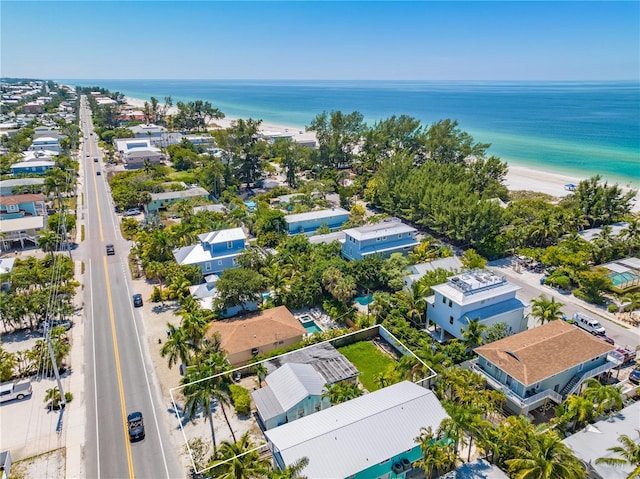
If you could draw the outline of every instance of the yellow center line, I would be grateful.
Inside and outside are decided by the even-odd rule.
[[[96,194],[95,194],[97,209],[98,214],[97,215],[99,226],[100,236],[100,240],[104,242],[104,237],[103,228],[100,211],[100,205],[98,189],[97,180],[97,176],[95,170],[93,161],[91,161],[91,170],[93,175],[94,189]],[[89,143],[89,152],[92,156],[91,149],[91,143]]]
[[[128,432],[126,407],[124,393],[119,355],[115,323],[115,318],[113,310],[113,306],[106,257],[103,258],[107,292],[107,296],[109,307],[109,313],[112,333],[114,350],[116,371],[118,382],[122,419],[123,428],[130,479],[134,478],[134,471],[131,448]]]

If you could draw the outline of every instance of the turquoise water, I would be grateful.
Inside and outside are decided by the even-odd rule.
[[[363,306],[367,306],[373,302],[373,295],[366,295],[368,296],[355,297],[354,300],[359,304]]]
[[[323,330],[312,320],[309,321],[301,322],[302,325],[307,332],[307,333],[311,334],[319,332]]]
[[[461,129],[470,133],[476,141],[493,144],[488,152],[514,164],[583,177],[598,173],[613,181],[640,183],[640,85],[636,82],[491,82],[287,81],[169,80],[59,80],[72,85],[98,85],[134,98],[148,99],[153,95],[161,101],[167,96],[183,101],[200,99],[209,101],[230,117],[257,118],[265,121],[302,128],[323,110],[361,111],[368,124],[395,115],[406,114],[417,118],[425,125],[447,118],[458,120]]]

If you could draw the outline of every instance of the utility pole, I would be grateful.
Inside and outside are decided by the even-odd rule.
[[[58,386],[58,391],[60,392],[61,402],[60,400],[61,408],[65,408],[66,404],[65,394],[62,385],[57,364],[56,361],[51,339],[50,328],[50,324],[51,323],[47,322],[45,327],[46,329],[45,334],[47,338],[47,344],[54,373]]]

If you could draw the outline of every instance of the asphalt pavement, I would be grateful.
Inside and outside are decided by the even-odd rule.
[[[168,424],[171,419],[162,403],[160,390],[144,339],[144,325],[133,307],[131,300],[130,274],[127,262],[129,244],[121,237],[107,183],[107,178],[96,135],[92,133],[91,116],[86,98],[82,98],[81,130],[85,139],[80,157],[84,172],[84,204],[81,221],[85,227],[85,240],[76,254],[86,265],[84,290],[87,319],[84,341],[85,363],[86,440],[84,454],[86,476],[93,478],[163,478],[181,478],[186,476],[178,458],[179,452],[169,440]],[[144,440],[133,443],[129,441],[126,418],[128,414],[137,410],[143,413],[146,436]],[[110,243],[115,246],[115,255],[107,255],[105,246]]]

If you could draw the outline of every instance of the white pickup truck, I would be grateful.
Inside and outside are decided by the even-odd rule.
[[[20,400],[32,394],[32,386],[30,381],[20,384],[16,382],[12,382],[6,383],[0,385],[0,402],[4,402],[16,399]]]

